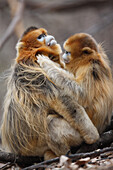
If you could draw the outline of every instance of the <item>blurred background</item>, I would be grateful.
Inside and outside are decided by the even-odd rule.
[[[0,77],[2,77],[4,71],[9,68],[12,62],[16,57],[16,52],[15,47],[17,42],[19,38],[26,28],[31,26],[42,27],[47,29],[48,33],[53,35],[56,39],[62,46],[64,41],[73,34],[81,32],[85,32],[90,34],[94,36],[98,43],[102,43],[105,50],[111,62],[111,66],[113,70],[113,56],[112,58],[113,50],[113,0],[0,0]],[[4,80],[0,80],[0,120],[2,116],[2,106],[4,97],[6,90],[6,86]]]

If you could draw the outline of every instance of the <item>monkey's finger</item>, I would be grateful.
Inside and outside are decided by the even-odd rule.
[[[41,56],[43,55],[40,54],[36,55],[36,58],[39,59],[39,57],[43,57]]]
[[[39,54],[37,55],[36,56],[38,60],[39,58],[43,60],[50,60],[47,56]]]

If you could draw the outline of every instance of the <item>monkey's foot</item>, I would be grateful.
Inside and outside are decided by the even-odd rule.
[[[54,158],[57,157],[51,150],[49,150],[45,152],[44,156],[44,160],[49,160]]]
[[[84,139],[87,144],[92,144],[96,142],[99,138],[99,134],[97,130],[95,130],[95,133],[90,133],[90,132],[86,135],[84,135]]]

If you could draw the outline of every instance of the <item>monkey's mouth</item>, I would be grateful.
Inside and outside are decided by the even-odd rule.
[[[59,57],[58,56],[50,55],[49,54],[49,59],[55,62],[59,61]]]
[[[57,42],[53,36],[51,36],[49,35],[45,37],[45,41],[47,46],[52,46],[57,44]]]

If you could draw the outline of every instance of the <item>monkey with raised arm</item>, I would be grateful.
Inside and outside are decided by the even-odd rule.
[[[67,91],[70,91],[71,96],[75,96],[75,100],[82,106],[86,109],[85,110],[95,126],[98,130],[100,134],[104,131],[106,127],[110,122],[112,112],[113,108],[113,83],[111,71],[108,58],[101,46],[101,45],[96,42],[94,38],[90,35],[85,33],[78,33],[68,38],[64,43],[64,48],[65,52],[62,57],[64,64],[66,70],[64,70],[55,66],[53,62],[43,56],[38,56],[38,62],[43,69],[51,80],[59,87]],[[78,90],[80,87],[81,91]]]
[[[42,28],[38,29],[34,27],[31,27],[24,32],[24,33],[17,44],[17,57],[14,64],[11,68],[8,78],[7,83],[7,92],[4,103],[4,111],[2,124],[1,129],[2,138],[2,142],[6,149],[16,154],[25,155],[42,156],[46,159],[52,158],[56,156],[60,156],[62,154],[66,154],[70,147],[71,146],[75,146],[80,144],[84,141],[90,144],[95,142],[99,137],[98,131],[97,130],[87,115],[83,107],[79,105],[76,101],[71,98],[70,92],[66,92],[59,87],[56,86],[49,78],[37,62],[37,55],[42,54],[46,55],[51,59],[56,62],[55,65],[58,65],[61,51],[60,45],[58,44],[53,36],[47,34],[46,30]],[[80,88],[77,89],[81,92]]]

